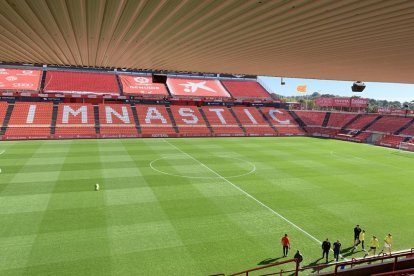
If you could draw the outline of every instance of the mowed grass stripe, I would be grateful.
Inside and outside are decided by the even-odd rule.
[[[281,256],[280,237],[287,232],[292,240],[292,249],[300,249],[305,256],[304,265],[314,263],[320,256],[320,246],[213,173],[159,139],[126,139],[120,140],[36,141],[1,143],[0,150],[6,147],[6,152],[0,156],[0,166],[9,172],[0,175],[0,202],[9,197],[8,204],[20,212],[0,214],[0,243],[0,247],[14,248],[7,257],[7,266],[0,258],[0,274],[9,275],[126,275],[136,274],[139,269],[140,275],[207,275],[219,272],[231,273],[253,267],[267,259],[276,259]],[[352,244],[352,230],[357,222],[367,231],[367,237],[375,233],[380,239],[390,231],[394,236],[394,250],[409,248],[414,242],[410,233],[414,226],[412,188],[409,181],[414,175],[413,169],[414,158],[388,149],[338,141],[306,138],[225,138],[167,139],[172,143],[226,178],[249,169],[248,161],[255,165],[257,171],[229,180],[271,208],[276,210],[320,239],[340,239],[346,249]],[[161,157],[167,157],[157,167],[177,176],[161,174],[150,167],[150,162]],[[363,253],[346,251],[346,258],[361,257]],[[71,144],[70,150],[59,169],[59,161],[65,154],[65,147]],[[35,202],[43,197],[50,199],[45,207]],[[100,182],[102,190],[98,193],[93,191],[93,184]],[[19,173],[29,157],[33,158],[24,169],[25,177]],[[187,176],[201,176],[206,178],[192,179]]]

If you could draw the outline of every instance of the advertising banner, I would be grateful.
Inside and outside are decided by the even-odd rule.
[[[174,78],[167,78],[167,84],[169,88],[171,93],[176,96],[201,97],[213,97],[230,98],[229,94],[218,80],[206,79],[196,79]]]
[[[124,95],[157,95],[168,96],[167,90],[164,84],[160,83],[152,83],[152,77],[148,76],[141,76],[123,75],[119,75],[122,85]]]
[[[40,83],[41,73],[43,71],[37,70],[24,70],[12,69],[0,68],[0,90],[8,90],[31,91],[38,91]]]

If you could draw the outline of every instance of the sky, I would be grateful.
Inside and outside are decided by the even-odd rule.
[[[357,96],[379,100],[410,102],[414,100],[414,84],[388,83],[368,82],[364,82],[366,86],[365,90],[362,92],[351,92],[352,81],[339,81],[325,80],[309,79],[287,78],[283,78],[285,85],[281,85],[281,77],[270,77],[260,76],[259,79],[268,91],[284,96],[288,96],[309,95],[315,92],[322,94],[331,94],[346,97]],[[296,91],[297,85],[301,85],[306,83],[307,87],[307,93],[300,93]]]

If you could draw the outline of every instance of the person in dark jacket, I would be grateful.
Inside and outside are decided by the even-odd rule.
[[[339,240],[337,240],[333,245],[334,257],[337,262],[338,262],[341,249],[341,244]]]
[[[298,267],[300,267],[300,263],[303,261],[303,257],[299,250],[298,249],[294,256],[295,259],[297,259]]]
[[[331,244],[328,239],[328,237],[324,242],[323,240],[322,246],[323,254],[322,258],[324,258],[326,255],[326,263],[328,263],[328,255],[331,248]]]

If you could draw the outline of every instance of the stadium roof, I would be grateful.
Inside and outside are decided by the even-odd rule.
[[[91,0],[87,1],[77,0],[0,0],[0,60],[10,62],[62,64],[82,66],[132,68],[180,71],[228,73],[326,79],[414,83],[414,1],[406,0],[381,1],[377,0],[317,0],[268,1],[264,0],[195,0],[177,1]]]

